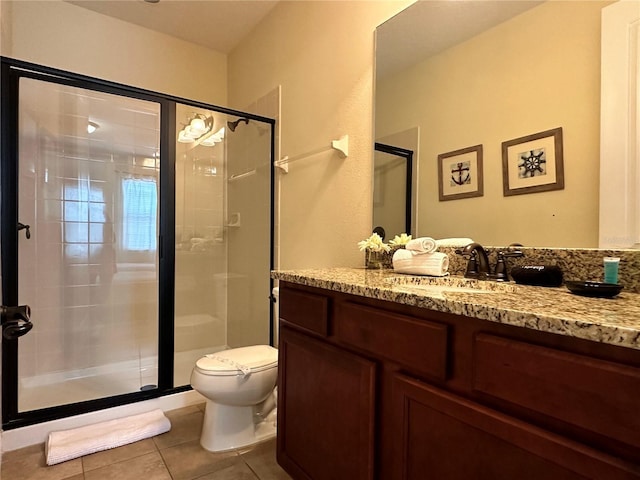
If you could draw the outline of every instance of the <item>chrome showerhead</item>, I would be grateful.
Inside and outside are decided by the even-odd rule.
[[[231,132],[234,132],[240,122],[245,122],[245,124],[249,124],[249,119],[247,118],[240,118],[236,120],[232,122],[233,121],[228,121],[227,124],[228,127]]]

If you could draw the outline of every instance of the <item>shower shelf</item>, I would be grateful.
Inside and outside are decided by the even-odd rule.
[[[238,212],[230,214],[226,227],[240,227],[241,225],[241,213]]]

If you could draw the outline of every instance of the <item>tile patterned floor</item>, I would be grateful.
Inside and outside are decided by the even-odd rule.
[[[90,455],[52,466],[45,466],[44,444],[36,445],[4,454],[2,460],[0,479],[7,480],[196,480],[290,480],[289,476],[277,465],[275,458],[275,439],[251,447],[224,453],[212,453],[203,449],[199,443],[205,404],[172,411],[166,413],[172,424],[172,429],[164,434],[128,445]]]

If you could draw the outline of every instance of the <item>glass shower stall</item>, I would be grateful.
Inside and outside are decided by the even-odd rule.
[[[188,389],[191,370],[199,356],[232,347],[270,343],[273,188],[273,119],[194,102],[3,58],[2,69],[2,145],[1,182],[2,299],[4,305],[30,305],[33,329],[21,338],[3,338],[2,379],[3,425],[6,429],[141,400]]]

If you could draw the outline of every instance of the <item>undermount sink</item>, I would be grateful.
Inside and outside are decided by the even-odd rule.
[[[388,277],[385,281],[391,285],[394,290],[403,291],[409,293],[439,294],[448,293],[483,294],[500,293],[511,293],[515,292],[515,286],[512,284],[490,281],[482,281],[474,279],[469,279],[461,277],[431,277],[409,276]]]

